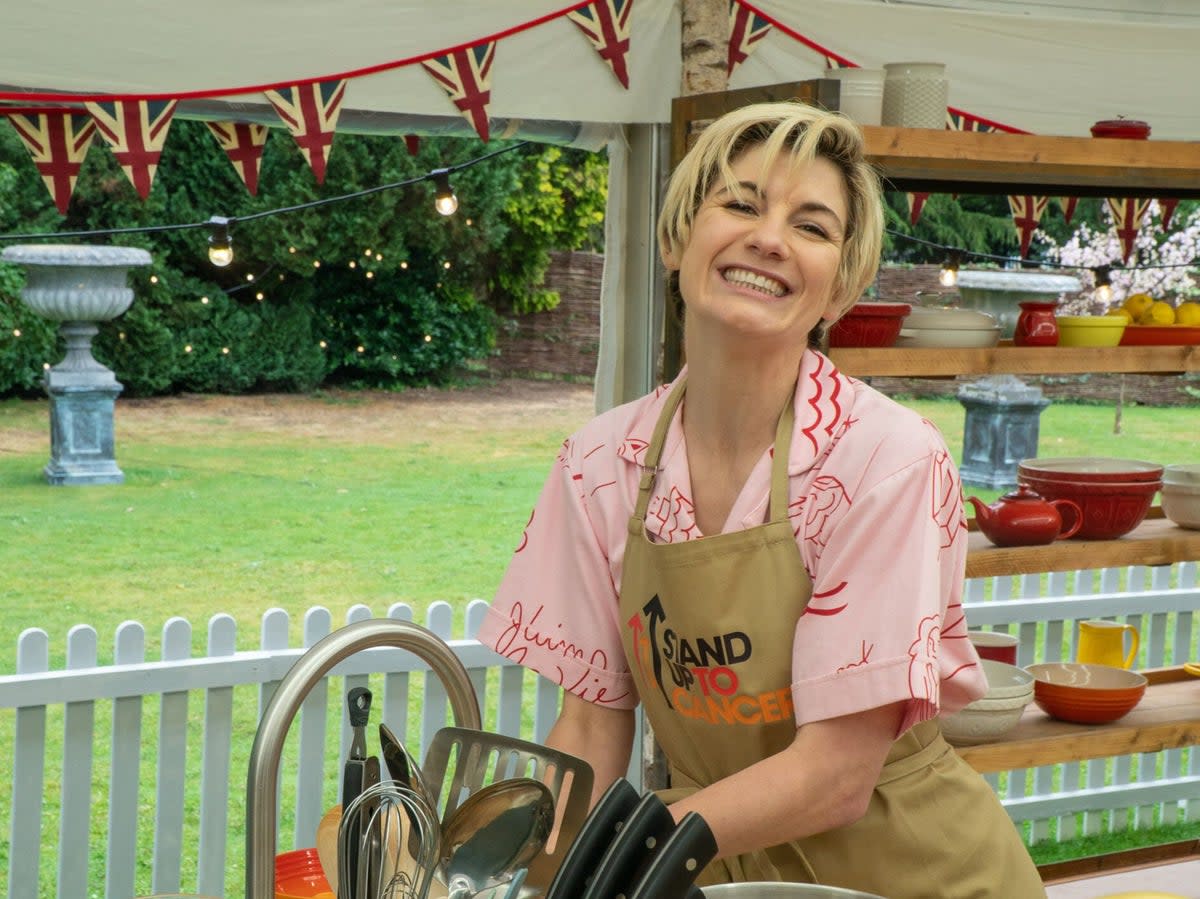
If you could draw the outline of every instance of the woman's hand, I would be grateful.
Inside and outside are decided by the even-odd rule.
[[[795,740],[785,749],[670,806],[676,821],[692,810],[700,814],[717,837],[720,858],[762,849],[853,823],[864,814],[901,721],[905,704],[901,702],[856,714],[807,724],[797,730]]]
[[[594,805],[613,781],[626,775],[629,765],[635,728],[635,711],[609,708],[592,703],[564,691],[561,710],[546,739],[546,745],[585,760],[591,765],[595,776],[589,808]]]

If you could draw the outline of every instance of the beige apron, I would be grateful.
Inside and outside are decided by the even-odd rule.
[[[796,733],[790,688],[794,627],[812,592],[789,519],[787,462],[794,415],[791,398],[781,416],[775,442],[768,523],[748,529],[679,543],[652,543],[645,534],[645,517],[666,432],[686,388],[682,381],[669,396],[648,448],[635,511],[630,521],[620,594],[624,649],[647,717],[670,766],[672,789],[661,794],[669,803],[788,747]],[[907,730],[893,745],[865,816],[852,825],[760,851],[712,862],[697,881],[702,885],[726,882],[767,881],[811,882],[862,890],[894,899],[990,897],[1020,899],[1045,896],[1040,879],[1014,828],[987,783],[958,757],[942,738],[935,720]]]

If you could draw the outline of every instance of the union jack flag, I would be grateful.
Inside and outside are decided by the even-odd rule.
[[[251,195],[257,195],[261,158],[268,135],[268,127],[258,124],[231,122],[206,122],[207,126],[227,155]]]
[[[1044,197],[1028,195],[1009,195],[1008,200],[1011,214],[1020,238],[1020,257],[1023,258],[1027,255],[1032,235],[1037,228],[1041,218],[1048,205],[1048,198]]]
[[[1064,197],[1059,199],[1059,203],[1062,208],[1065,223],[1070,224],[1077,207],[1078,197]]]
[[[270,90],[263,92],[291,133],[314,173],[318,184],[322,184],[347,81],[342,79],[323,82],[313,82],[294,86],[281,91]]]
[[[729,14],[730,26],[730,38],[728,48],[727,75],[732,74],[736,67],[746,60],[756,46],[771,30],[772,24],[753,10],[743,5],[737,0],[730,0]]]
[[[630,45],[630,35],[629,22],[634,0],[596,0],[589,5],[569,12],[567,16],[588,38],[625,89],[629,89],[629,81],[626,60]]]
[[[1168,229],[1172,218],[1179,202],[1179,198],[1160,198],[1158,201],[1160,210],[1161,222],[1161,226],[1164,231]]]
[[[86,102],[85,106],[91,115],[101,136],[111,148],[116,159],[139,195],[144,199],[149,195],[177,101],[120,100],[113,101]]]
[[[63,110],[31,110],[26,113],[9,113],[8,118],[30,154],[60,213],[65,214],[84,159],[96,132],[95,122],[86,113]]]
[[[423,66],[446,92],[455,105],[485,142],[489,140],[489,127],[487,109],[490,99],[490,73],[495,53],[496,41],[485,41],[466,48],[454,50],[447,54],[422,62]]]
[[[1117,235],[1121,243],[1123,253],[1122,261],[1127,262],[1144,218],[1149,208],[1149,199],[1123,197],[1107,199],[1109,209],[1112,214]]]
[[[930,192],[923,192],[913,193],[911,192],[906,194],[909,205],[910,217],[910,224],[915,226],[918,221],[924,206],[930,195]]]

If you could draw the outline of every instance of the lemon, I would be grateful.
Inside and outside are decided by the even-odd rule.
[[[1138,324],[1163,326],[1175,324],[1175,310],[1171,305],[1163,301],[1155,301],[1137,318]]]
[[[1129,312],[1134,321],[1139,320],[1146,311],[1154,304],[1155,300],[1150,296],[1144,293],[1132,294],[1126,298],[1122,306],[1125,310]]]
[[[1192,301],[1188,301],[1180,304],[1176,311],[1176,323],[1183,325],[1196,326],[1200,326],[1200,302]]]
[[[1133,317],[1129,310],[1124,308],[1119,308],[1105,313],[1105,316],[1121,318],[1127,324],[1133,322]]]

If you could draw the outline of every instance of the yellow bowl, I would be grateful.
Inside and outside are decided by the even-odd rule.
[[[1057,316],[1060,346],[1077,346],[1109,347],[1119,345],[1126,327],[1125,319],[1117,316]]]

